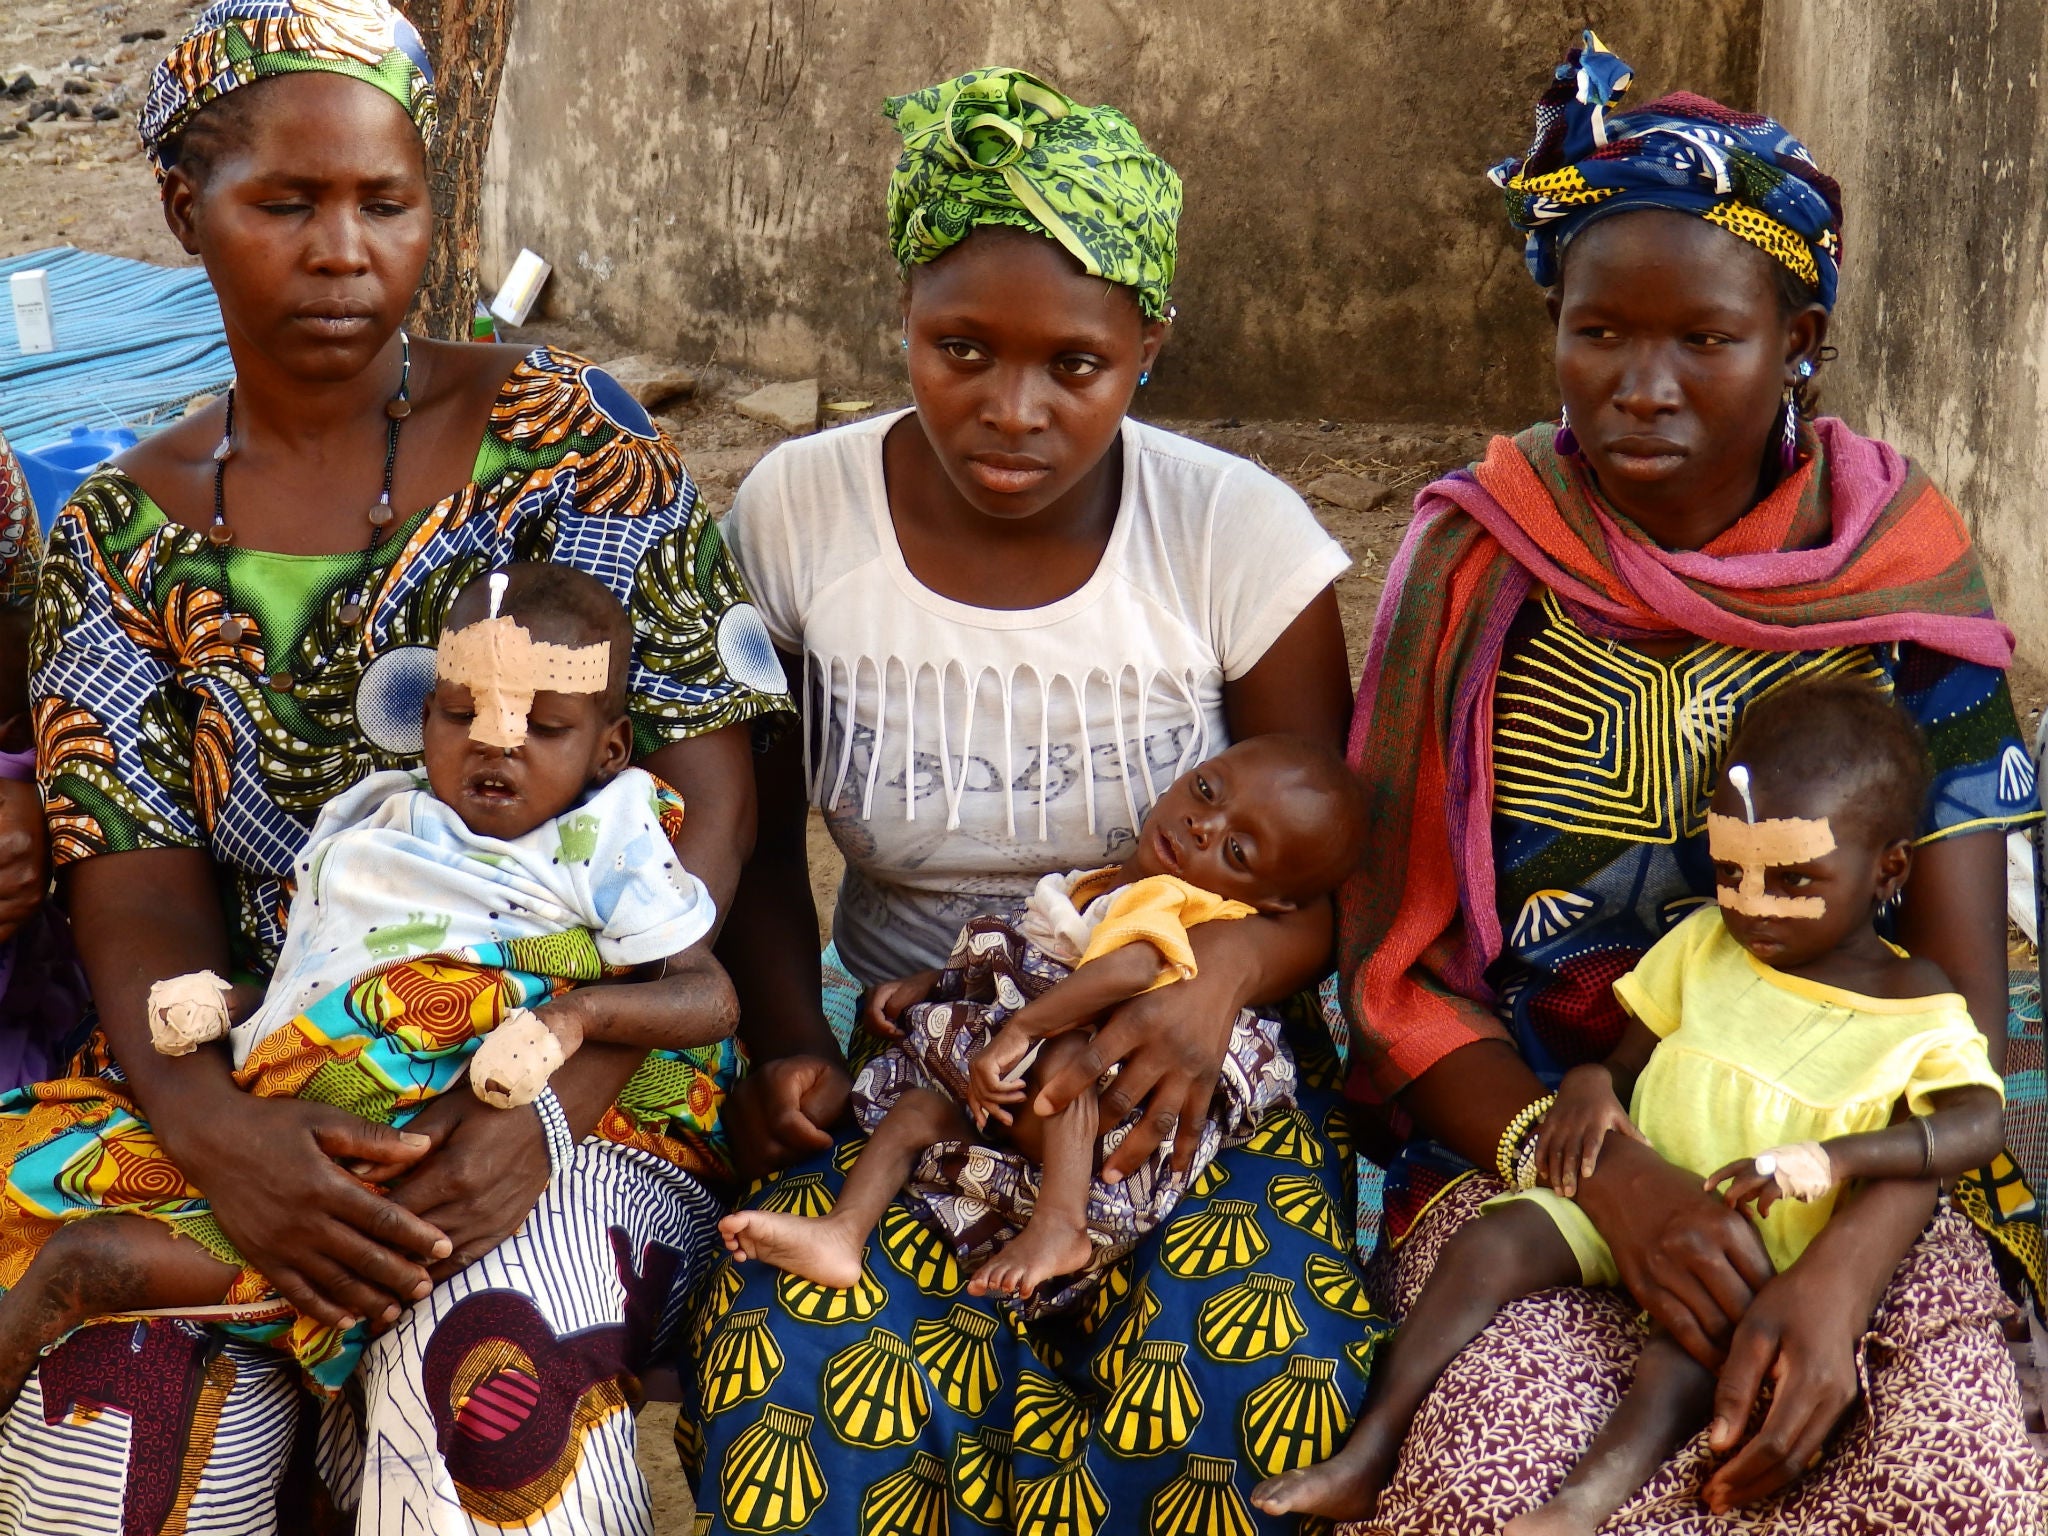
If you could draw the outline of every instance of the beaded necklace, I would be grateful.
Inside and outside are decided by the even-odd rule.
[[[353,589],[337,615],[343,625],[360,633],[366,614],[370,564],[395,518],[392,496],[396,460],[402,424],[409,415],[410,349],[409,335],[401,330],[401,376],[395,393],[386,403],[387,439],[380,497],[366,515],[371,530]],[[231,611],[236,606],[226,556],[227,547],[234,543],[234,533],[226,518],[224,491],[225,467],[233,452],[235,388],[228,386],[223,435],[214,452],[214,516],[206,535],[214,551],[222,590]],[[221,637],[231,645],[239,643],[249,627],[231,612],[220,625]],[[265,675],[265,686],[274,692],[290,692],[295,680],[289,670],[279,669]]]

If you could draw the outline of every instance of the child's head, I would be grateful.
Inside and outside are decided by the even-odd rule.
[[[423,759],[431,788],[475,833],[500,839],[515,839],[570,808],[591,788],[607,782],[631,760],[631,726],[625,714],[626,674],[633,634],[626,613],[607,587],[589,574],[563,565],[523,563],[492,574],[506,579],[497,617],[516,621],[528,640],[551,649],[534,653],[517,643],[451,668],[450,638],[491,618],[491,576],[480,576],[457,593],[444,622],[441,674],[425,702]],[[606,647],[602,687],[583,692],[536,688],[522,716],[517,707],[535,680],[546,680],[551,660],[599,645]],[[592,659],[569,656],[573,669]]]
[[[1780,969],[1807,964],[1868,929],[1878,908],[1905,883],[1930,784],[1930,766],[1916,725],[1893,703],[1870,684],[1850,678],[1790,686],[1750,705],[1729,751],[1728,762],[1713,798],[1708,828],[1719,898],[1731,934],[1759,958]]]
[[[1340,754],[1294,735],[1249,737],[1184,774],[1158,798],[1140,831],[1137,850],[1127,865],[1143,876],[1166,874],[1269,913],[1290,910],[1334,890],[1355,867],[1363,853],[1366,820],[1363,794]]]

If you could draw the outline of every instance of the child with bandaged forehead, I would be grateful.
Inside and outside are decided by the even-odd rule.
[[[1451,1240],[1400,1329],[1376,1360],[1370,1401],[1348,1444],[1331,1460],[1261,1483],[1252,1501],[1267,1512],[1367,1518],[1393,1469],[1408,1426],[1440,1374],[1510,1300],[1562,1285],[1618,1285],[1613,1254],[1573,1197],[1611,1133],[1641,1140],[1754,1216],[1770,1260],[1783,1271],[1825,1226],[1844,1187],[1860,1179],[1952,1177],[1989,1162],[2001,1148],[2002,1084],[1964,1002],[1938,967],[1891,944],[1877,930],[1878,913],[1906,882],[1930,784],[1926,754],[1913,723],[1880,692],[1855,680],[1789,686],[1748,708],[1706,818],[1719,904],[1694,910],[1614,985],[1631,1022],[1610,1058],[1566,1072],[1521,1165],[1518,1191],[1499,1197]],[[1506,1525],[1512,1535],[1596,1531],[1711,1414],[1714,1377],[1659,1329],[1647,1340],[1629,1393],[1552,1500]],[[1709,1441],[1716,1454],[1731,1450],[1747,1426],[1714,1422]]]
[[[587,1038],[680,1052],[730,1035],[737,1006],[724,972],[698,944],[713,927],[714,905],[704,886],[680,866],[670,840],[681,802],[652,776],[628,766],[632,743],[625,703],[631,629],[620,603],[597,579],[566,566],[515,565],[468,584],[450,606],[423,715],[423,772],[377,772],[325,806],[298,861],[287,939],[266,993],[202,972],[156,984],[148,1001],[153,1042],[170,1055],[228,1038],[240,1084],[259,1096],[312,1098],[399,1124],[462,1076],[486,1103],[509,1108],[541,1099],[549,1074]],[[0,1304],[0,1408],[14,1396],[40,1352],[86,1320],[141,1310],[178,1312],[229,1304],[237,1320],[283,1317],[273,1341],[297,1356],[315,1385],[332,1391],[347,1378],[367,1333],[355,1319],[335,1330],[292,1315],[263,1278],[232,1257],[193,1190],[153,1205],[102,1205],[35,1213],[62,1222]],[[398,1177],[399,1168],[354,1168],[369,1182]]]

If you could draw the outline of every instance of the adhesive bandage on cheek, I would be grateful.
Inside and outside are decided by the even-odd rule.
[[[201,1045],[225,1038],[230,1034],[229,984],[212,971],[201,971],[161,980],[151,986],[145,1003],[152,1044],[158,1053],[170,1056],[190,1055]]]
[[[490,611],[488,619],[443,634],[437,652],[437,677],[470,689],[475,706],[469,736],[481,744],[512,750],[524,744],[534,695],[542,691],[576,694],[602,693],[610,681],[610,642],[573,646],[537,641],[514,618],[498,616],[508,577],[495,572],[490,579]]]
[[[1781,897],[1766,892],[1766,873],[1771,868],[1807,863],[1833,852],[1837,846],[1828,818],[1756,818],[1747,767],[1737,763],[1728,770],[1729,782],[1743,799],[1747,820],[1709,812],[1707,826],[1710,853],[1715,862],[1735,865],[1741,873],[1736,888],[1716,886],[1720,906],[1751,916],[1819,919],[1827,910],[1823,897]]]
[[[1836,1185],[1830,1158],[1822,1144],[1810,1141],[1776,1147],[1757,1155],[1754,1164],[1759,1175],[1773,1178],[1784,1197],[1803,1203],[1808,1203],[1826,1196]]]

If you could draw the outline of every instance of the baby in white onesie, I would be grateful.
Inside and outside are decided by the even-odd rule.
[[[682,804],[660,781],[629,765],[633,732],[624,708],[631,630],[623,609],[602,582],[566,566],[518,565],[464,588],[451,606],[424,715],[423,772],[375,773],[325,807],[300,857],[286,943],[264,1000],[205,971],[159,983],[149,999],[153,1042],[173,1055],[230,1037],[238,1082],[258,1096],[312,1098],[397,1125],[468,1073],[477,1096],[503,1108],[533,1102],[555,1068],[587,1038],[667,1051],[710,1045],[732,1033],[737,1011],[729,980],[701,943],[714,928],[714,901],[673,850]],[[0,1303],[0,1406],[17,1391],[40,1351],[87,1319],[133,1310],[276,1304],[276,1342],[297,1356],[316,1385],[333,1391],[345,1380],[364,1339],[362,1327],[325,1328],[295,1316],[224,1242],[190,1193],[154,1206],[102,1203],[86,1193],[55,1215],[61,1224]],[[354,1170],[372,1182],[398,1177],[395,1168]],[[0,1200],[17,1197],[11,1176]]]

